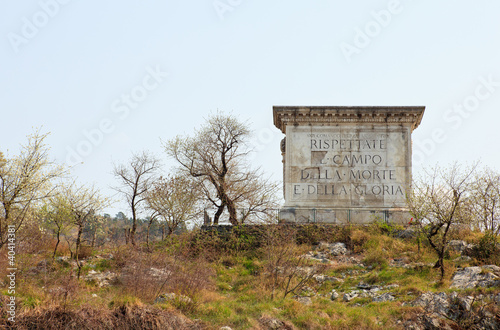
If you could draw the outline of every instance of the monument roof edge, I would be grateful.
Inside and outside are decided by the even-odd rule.
[[[311,111],[318,110],[348,111],[351,110],[355,111],[382,110],[424,110],[426,106],[364,106],[294,106],[278,105],[273,106],[273,110],[279,110],[283,111],[288,110],[294,111],[301,110]]]
[[[404,122],[412,122],[412,130],[418,127],[422,119],[425,110],[425,106],[273,106],[273,117],[274,125],[284,133],[287,124],[292,124],[297,125],[308,123],[320,123],[324,124],[328,122],[354,122],[377,123],[402,122],[396,118],[404,119]]]

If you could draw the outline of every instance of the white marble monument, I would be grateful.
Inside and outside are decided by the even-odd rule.
[[[286,135],[281,147],[283,156],[284,174],[284,190],[285,204],[279,213],[282,221],[297,222],[356,223],[368,223],[377,219],[389,222],[406,223],[411,219],[406,209],[405,195],[411,181],[411,133],[420,124],[425,108],[420,106],[416,107],[364,106],[356,107],[334,106],[273,106],[274,124]]]

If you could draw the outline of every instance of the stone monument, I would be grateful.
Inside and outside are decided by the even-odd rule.
[[[411,219],[406,207],[406,192],[411,182],[411,158],[412,154],[411,133],[420,124],[425,107],[421,106],[359,106],[355,107],[337,106],[273,106],[274,124],[286,135],[281,144],[283,160],[283,186],[285,202],[284,206],[280,211],[280,220],[290,222],[358,223],[368,223],[377,219],[397,223],[406,223]]]

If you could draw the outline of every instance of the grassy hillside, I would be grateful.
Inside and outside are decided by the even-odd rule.
[[[219,329],[226,326],[235,329],[414,329],[449,327],[453,329],[494,326],[498,324],[500,289],[496,267],[477,268],[478,286],[465,289],[454,287],[454,274],[474,266],[498,265],[499,254],[495,243],[487,245],[483,233],[455,228],[451,238],[474,244],[463,250],[450,245],[445,260],[446,277],[439,282],[440,272],[433,268],[436,257],[418,232],[375,223],[368,226],[282,226],[240,227],[220,232],[197,231],[171,237],[148,250],[144,247],[134,248],[128,245],[106,247],[100,250],[84,249],[79,257],[84,258],[82,277],[76,278],[76,264],[63,247],[53,261],[51,242],[37,247],[27,244],[18,247],[16,287],[16,323],[7,320],[8,259],[3,251],[0,267],[2,279],[1,325],[24,329],[82,329],[86,328],[161,329]]]

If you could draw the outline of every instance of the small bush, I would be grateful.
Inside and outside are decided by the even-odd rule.
[[[387,253],[379,249],[375,249],[370,251],[365,256],[363,260],[363,263],[376,269],[383,269],[387,268],[388,264],[387,257]]]
[[[364,251],[365,249],[365,245],[368,241],[370,238],[370,234],[369,234],[365,231],[358,229],[355,230],[351,232],[351,248],[354,253],[360,253]]]
[[[79,260],[85,259],[91,256],[93,252],[93,251],[92,247],[88,246],[81,245],[79,250],[78,257]]]
[[[478,243],[473,247],[472,255],[479,260],[486,262],[495,264],[500,261],[500,255],[499,257],[500,250],[498,245],[498,241],[496,236],[487,231],[480,239]]]

